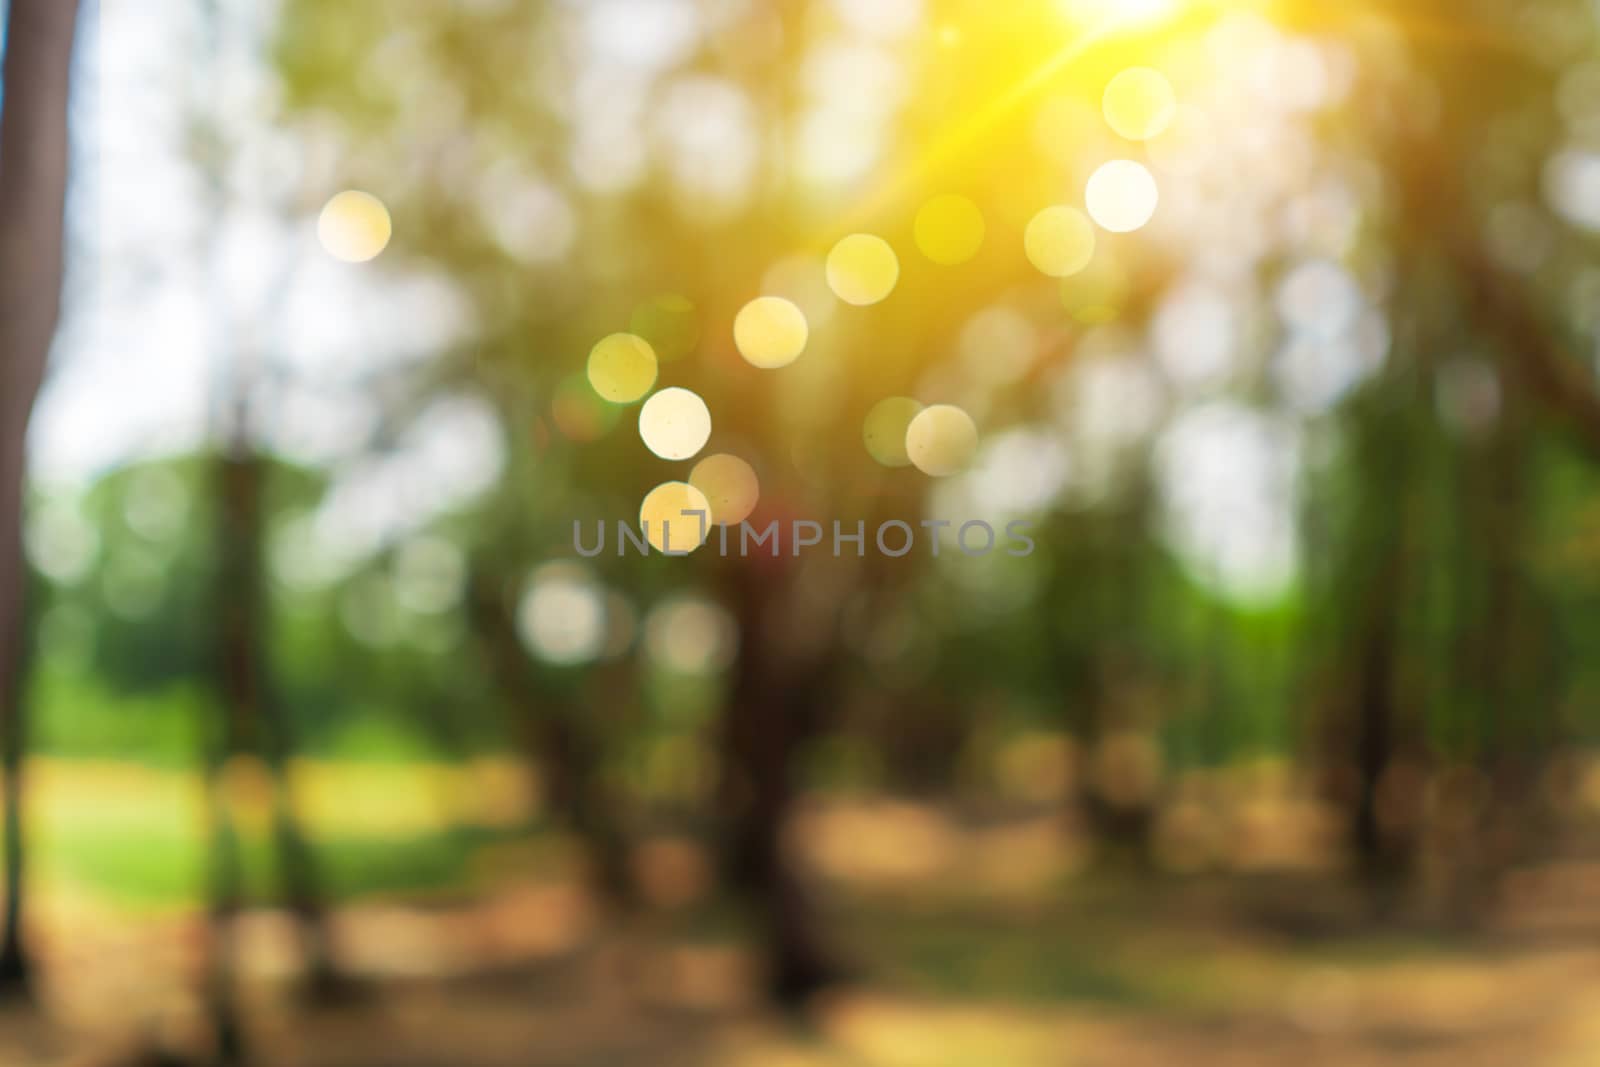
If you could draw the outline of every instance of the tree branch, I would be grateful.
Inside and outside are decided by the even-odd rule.
[[[1458,251],[1458,261],[1464,265],[1469,285],[1473,316],[1498,339],[1501,363],[1548,411],[1558,417],[1572,436],[1595,457],[1600,459],[1600,386],[1585,365],[1572,358],[1551,330],[1539,320],[1529,295],[1518,281],[1493,268],[1482,253],[1474,248]]]

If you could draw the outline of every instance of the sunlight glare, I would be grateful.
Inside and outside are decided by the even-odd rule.
[[[1147,26],[1166,20],[1174,14],[1177,5],[1175,0],[1062,0],[1062,6],[1070,18],[1080,22],[1090,22],[1109,27],[1132,27]]]

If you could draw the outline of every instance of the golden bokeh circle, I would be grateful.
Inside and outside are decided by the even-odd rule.
[[[392,235],[392,221],[386,205],[373,194],[357,190],[346,190],[330,198],[321,211],[318,221],[318,238],[324,249],[335,258],[348,263],[362,263],[374,259],[387,247]]]
[[[589,382],[598,395],[613,403],[630,404],[646,395],[655,383],[658,371],[656,355],[648,343],[636,335],[628,333],[615,333],[604,338],[593,347],[588,358],[586,371]]]
[[[880,302],[891,293],[899,278],[899,262],[891,246],[881,238],[870,234],[853,234],[837,242],[826,259],[826,276],[830,289],[842,300],[855,306],[866,306]]]
[[[752,466],[741,458],[732,454],[720,453],[706,457],[698,462],[692,470],[689,479],[690,484],[701,491],[710,503],[713,522],[720,525],[735,525],[747,519],[759,500],[759,480]]]
[[[975,203],[962,195],[946,194],[933,197],[925,203],[916,216],[913,228],[914,241],[925,257],[936,264],[951,266],[966,262],[977,254],[985,238],[986,226],[982,213]]]
[[[777,369],[791,364],[803,352],[810,332],[805,316],[798,306],[782,297],[762,296],[748,302],[735,317],[734,334],[736,346],[747,362],[761,369]]]
[[[691,484],[679,481],[670,481],[657,486],[648,493],[641,504],[640,523],[648,543],[658,551],[669,554],[687,554],[698,548],[705,542],[710,523],[711,507],[705,495]]]
[[[1083,213],[1069,206],[1057,205],[1043,209],[1035,215],[1026,228],[1024,240],[1026,256],[1038,270],[1051,277],[1068,277],[1084,269],[1093,258],[1096,241],[1093,225]]]
[[[976,452],[978,441],[978,431],[972,418],[958,406],[941,404],[927,407],[910,422],[906,435],[906,452],[911,462],[921,471],[931,476],[942,477],[957,473],[967,467]]]

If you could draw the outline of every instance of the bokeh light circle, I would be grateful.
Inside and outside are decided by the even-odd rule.
[[[356,190],[346,190],[331,197],[320,213],[318,224],[318,238],[324,249],[335,258],[350,263],[362,263],[374,259],[387,247],[392,235],[392,221],[386,205],[372,194]]]
[[[587,377],[595,392],[608,401],[624,404],[633,403],[648,393],[656,381],[658,369],[655,352],[647,342],[634,334],[616,333],[601,340],[591,350],[587,364]]]
[[[1072,207],[1059,205],[1045,208],[1035,215],[1026,228],[1024,238],[1025,252],[1031,263],[1044,274],[1053,277],[1067,277],[1084,269],[1093,258],[1095,247],[1095,232],[1090,220],[1081,212]]]
[[[826,275],[829,286],[840,299],[853,305],[864,306],[878,303],[891,293],[899,278],[899,262],[891,246],[881,238],[870,234],[853,234],[840,240],[829,253],[826,263]]]
[[[639,429],[641,437],[652,453],[665,460],[681,460],[691,458],[704,447],[711,433],[712,423],[709,410],[702,397],[687,389],[673,386],[651,395],[640,410]]]
[[[701,459],[690,472],[689,483],[705,495],[711,506],[712,522],[721,525],[735,525],[747,519],[759,500],[759,480],[752,466],[741,458],[732,454],[718,453]]]
[[[533,575],[517,609],[517,627],[524,644],[545,662],[557,665],[572,665],[588,662],[600,656],[605,637],[607,619],[604,592],[585,569],[565,562],[546,565]]]
[[[957,473],[968,466],[977,450],[978,434],[974,421],[963,409],[952,405],[932,405],[921,412],[910,422],[906,435],[906,452],[911,462],[921,471],[931,476],[942,477]]]
[[[878,402],[868,413],[863,422],[863,442],[868,453],[881,465],[891,468],[901,468],[911,465],[911,460],[907,452],[907,432],[912,421],[923,409],[923,405],[910,397],[890,397]]]
[[[934,197],[927,201],[917,214],[913,228],[914,241],[925,257],[936,264],[950,266],[963,263],[975,256],[985,239],[986,225],[980,209],[968,198],[951,193]]]
[[[708,536],[711,508],[706,496],[691,484],[679,481],[670,481],[657,486],[645,496],[640,508],[640,524],[649,544],[658,551],[670,554],[686,554],[700,547]]]
[[[732,664],[739,640],[738,626],[726,609],[707,599],[691,595],[672,598],[652,610],[645,626],[645,649],[650,658],[659,665],[683,674],[705,675],[726,669]]]
[[[1158,136],[1170,127],[1177,110],[1177,99],[1171,84],[1163,74],[1149,67],[1133,67],[1120,72],[1108,84],[1103,97],[1103,113],[1107,122],[1117,134],[1129,140],[1142,141]]]
[[[745,360],[760,369],[775,369],[789,365],[802,353],[808,340],[809,330],[805,316],[795,304],[781,297],[763,296],[750,301],[737,314],[734,324],[735,344]]]
[[[1144,165],[1132,160],[1113,160],[1104,164],[1095,171],[1087,184],[1085,200],[1090,216],[1102,228],[1115,233],[1131,232],[1142,228],[1153,217],[1159,201],[1159,190],[1154,177]]]

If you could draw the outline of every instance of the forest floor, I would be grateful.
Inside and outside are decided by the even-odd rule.
[[[288,991],[297,956],[294,925],[279,911],[252,910],[236,931],[250,1034],[261,1064],[286,1067],[1207,1067],[1592,1067],[1600,1062],[1600,863],[1580,844],[1504,880],[1469,927],[1373,913],[1345,879],[1313,865],[1159,878],[1089,871],[1061,826],[1048,818],[973,827],[935,810],[900,804],[843,806],[807,821],[798,845],[810,861],[829,939],[857,977],[798,1021],[762,1007],[750,920],[708,894],[705,856],[687,839],[655,838],[637,856],[647,904],[626,918],[607,917],[581,888],[569,846],[545,839],[464,845],[479,886],[359,896],[336,909],[332,928],[341,963],[362,977],[358,995],[333,1003],[296,1005]],[[145,1046],[193,1047],[204,1040],[194,992],[208,942],[192,908],[115,900],[63,876],[42,897],[35,939],[44,963],[39,1010],[0,1007],[0,1067],[60,1067],[127,1062],[127,1050]]]

